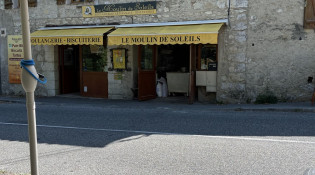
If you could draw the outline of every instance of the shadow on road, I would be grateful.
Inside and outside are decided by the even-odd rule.
[[[81,146],[86,147],[104,147],[111,143],[119,141],[125,142],[154,134],[177,134],[194,135],[217,136],[283,136],[287,137],[296,136],[315,136],[315,118],[313,113],[283,112],[265,112],[222,110],[208,109],[206,105],[202,106],[193,106],[185,104],[178,104],[152,103],[130,102],[104,103],[85,105],[82,100],[80,104],[70,106],[55,104],[51,105],[43,104],[38,105],[37,112],[37,123],[38,143]],[[26,115],[26,111],[23,104],[13,104],[7,105],[1,104],[0,109],[9,108],[7,113],[3,111],[0,115],[0,140],[28,142],[28,136]]]

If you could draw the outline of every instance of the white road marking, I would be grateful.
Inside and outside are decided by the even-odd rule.
[[[257,138],[229,136],[216,136],[202,135],[188,134],[174,133],[160,132],[144,131],[128,130],[108,129],[93,128],[75,127],[63,126],[43,125],[37,125],[37,127],[50,128],[68,129],[81,130],[98,131],[117,132],[133,133],[146,134],[151,134],[170,135],[179,135],[186,136],[203,137],[207,138],[224,139],[244,140],[253,141],[262,141],[271,142],[290,143],[309,144],[315,144],[315,142],[307,141],[291,140],[271,139],[263,139]],[[4,125],[23,126],[28,126],[28,124],[16,123],[10,123],[0,122],[0,125]]]

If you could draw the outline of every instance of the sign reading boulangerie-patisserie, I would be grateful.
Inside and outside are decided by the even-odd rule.
[[[8,35],[8,67],[9,79],[9,83],[16,84],[20,84],[21,82],[21,71],[20,62],[24,57],[23,42],[22,35]]]
[[[138,15],[151,14],[155,14],[156,12],[156,1],[149,1],[145,2],[128,3],[114,4],[108,4],[89,6],[82,6],[82,11],[83,17],[92,17],[109,16],[130,15]]]

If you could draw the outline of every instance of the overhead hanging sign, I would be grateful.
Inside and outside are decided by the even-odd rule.
[[[146,2],[127,3],[115,4],[108,4],[89,6],[82,6],[82,13],[83,17],[94,17],[111,16],[132,15],[136,15],[155,14],[156,12],[156,1],[148,1]]]
[[[20,62],[24,57],[23,42],[22,35],[8,35],[8,67],[9,79],[9,83],[14,84],[21,84],[21,71]]]

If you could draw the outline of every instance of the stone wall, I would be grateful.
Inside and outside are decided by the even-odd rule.
[[[135,72],[136,63],[137,62],[133,61],[137,59],[137,57],[133,57],[135,51],[136,52],[137,52],[134,46],[124,46],[123,47],[119,47],[120,48],[127,49],[127,56],[128,54],[127,61],[127,66],[128,70],[121,71],[117,71],[113,70],[108,72],[108,94],[109,94],[108,98],[111,99],[131,99],[133,98],[133,94],[131,90],[131,88],[135,87],[134,83],[136,80],[136,75],[137,71]],[[113,66],[111,60],[112,59],[108,59],[108,63],[107,64],[109,69],[113,68]],[[115,46],[116,47],[108,47],[108,58],[112,58],[110,56],[110,49],[117,48],[119,48]],[[117,75],[121,75],[121,78],[117,78]],[[116,79],[115,77],[116,74]]]
[[[240,1],[232,1],[231,15],[229,19],[230,23],[226,32],[221,32],[221,36],[224,35],[224,47],[221,45],[219,53],[225,55],[219,57],[218,86],[217,100],[224,102],[235,103],[254,102],[257,96],[268,89],[274,93],[281,101],[301,101],[309,100],[314,87],[314,83],[308,83],[307,78],[315,76],[315,50],[313,49],[315,44],[315,30],[303,30],[304,0],[274,1],[270,0],[266,1],[253,0],[248,2],[239,0]]]
[[[315,44],[315,30],[303,30],[304,0],[297,0],[277,1],[267,0],[263,1],[253,0],[249,3],[250,8],[248,15],[248,31],[247,54],[246,79],[246,84],[247,98],[254,100],[256,95],[264,91],[267,87],[276,94],[282,101],[310,100],[314,84],[309,84],[307,80],[309,76],[315,77],[315,52],[314,48]]]
[[[229,24],[220,30],[219,41],[219,56],[218,61],[219,63],[218,68],[217,101],[222,102],[239,103],[243,102],[246,95],[246,63],[247,59],[246,52],[247,48],[248,28],[248,0],[231,0],[231,7],[229,19]]]
[[[59,79],[58,58],[58,48],[54,46],[44,46],[38,45],[40,46],[33,46],[32,51],[33,59],[35,60],[36,64],[35,66],[37,71],[38,72],[44,75],[47,80],[47,83],[43,85],[43,84],[38,83],[37,88],[35,92],[35,95],[46,96],[54,96],[58,94],[59,92]]]
[[[2,94],[9,95],[23,95],[24,91],[21,85],[19,84],[9,84],[8,69],[8,50],[7,37],[0,37],[0,57],[1,65],[0,63],[1,69],[0,67],[1,74],[0,72],[1,78],[1,86]],[[12,14],[8,15],[9,14],[4,12],[6,11],[1,10],[0,13],[0,28],[6,28],[6,31],[7,35],[17,35],[20,33],[16,33],[14,29],[17,24],[13,22],[15,18]],[[13,9],[11,13],[16,13],[16,15],[18,15],[17,10]],[[4,8],[4,6],[1,7]]]

